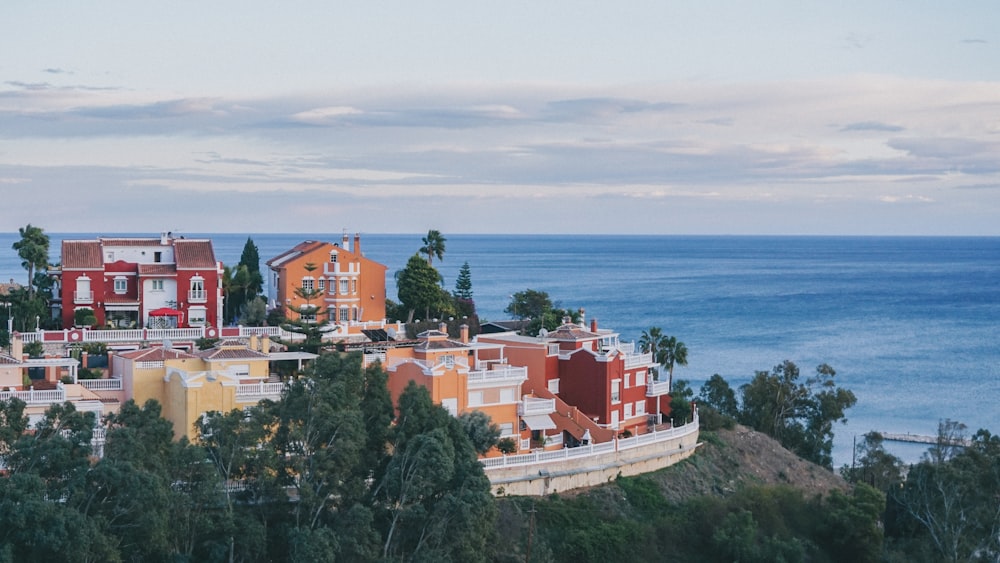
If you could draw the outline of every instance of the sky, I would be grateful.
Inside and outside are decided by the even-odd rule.
[[[313,0],[30,2],[17,0],[0,5],[0,233],[31,223],[51,232],[277,232],[460,233],[890,235],[1000,235],[1000,3],[901,1],[652,1],[436,2]]]

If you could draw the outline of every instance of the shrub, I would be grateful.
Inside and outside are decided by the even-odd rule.
[[[509,437],[499,439],[497,443],[497,448],[501,453],[506,454],[514,454],[517,450],[517,444],[514,439]]]

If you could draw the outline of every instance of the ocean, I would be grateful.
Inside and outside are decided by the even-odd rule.
[[[839,384],[857,394],[858,404],[847,412],[848,423],[835,426],[834,465],[850,464],[852,440],[871,430],[935,435],[938,421],[947,418],[967,424],[970,434],[980,427],[1000,432],[1000,237],[812,237],[520,235],[446,235],[445,260],[434,262],[452,290],[461,264],[469,262],[478,312],[486,320],[500,320],[512,293],[526,289],[545,291],[563,308],[584,308],[588,319],[597,317],[600,326],[618,331],[624,341],[637,340],[643,330],[655,325],[687,344],[689,365],[675,367],[675,379],[689,379],[695,390],[714,373],[721,374],[735,387],[786,359],[796,362],[806,377],[822,362],[835,367]],[[218,259],[227,264],[237,264],[248,235],[255,241],[263,262],[305,239],[339,241],[341,234],[184,234],[189,237],[212,237]],[[421,234],[362,235],[362,249],[367,256],[388,266],[387,295],[395,299],[393,276],[421,246]],[[11,278],[23,283],[26,275],[12,246],[17,233],[0,233],[0,280]],[[889,450],[910,462],[918,461],[925,446],[892,443]],[[96,234],[51,234],[52,261],[57,261],[62,238],[94,238]]]

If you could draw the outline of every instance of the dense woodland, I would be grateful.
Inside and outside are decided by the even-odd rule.
[[[394,424],[383,369],[362,369],[358,354],[325,354],[306,377],[294,381],[280,402],[264,402],[247,410],[211,414],[200,422],[201,443],[176,442],[156,403],[126,405],[108,419],[104,457],[96,459],[90,449],[94,418],[67,405],[55,406],[35,428],[29,429],[19,401],[0,403],[0,450],[6,469],[0,481],[0,561],[575,561],[626,560],[725,561],[995,561],[1000,551],[1000,439],[981,430],[966,448],[953,445],[963,427],[954,423],[942,424],[942,442],[902,478],[900,463],[885,452],[874,434],[862,444],[857,465],[842,471],[856,485],[820,496],[794,486],[751,485],[681,500],[669,500],[659,485],[683,467],[668,468],[657,477],[624,478],[582,494],[544,498],[494,498],[476,455],[496,442],[497,432],[483,416],[450,417],[421,387],[411,386],[402,397]],[[702,389],[703,448],[727,448],[714,430],[736,422],[715,409],[707,398],[722,387],[719,381]],[[740,388],[735,407],[745,409],[753,388]],[[807,403],[833,388],[822,386],[798,397]],[[786,430],[780,434],[793,444],[814,443]],[[801,422],[786,418],[784,425],[793,427]]]

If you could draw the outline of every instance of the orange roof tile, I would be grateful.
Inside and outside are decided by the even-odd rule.
[[[158,275],[171,276],[176,274],[176,266],[172,264],[140,264],[138,267],[138,273],[142,276],[156,276]]]
[[[197,240],[193,239],[177,239],[173,240],[175,252],[175,261],[178,269],[205,268],[213,268],[217,265],[211,241],[206,239]]]
[[[64,240],[62,243],[61,258],[63,270],[70,269],[95,268],[103,268],[103,263],[101,245],[100,241],[92,240]]]

